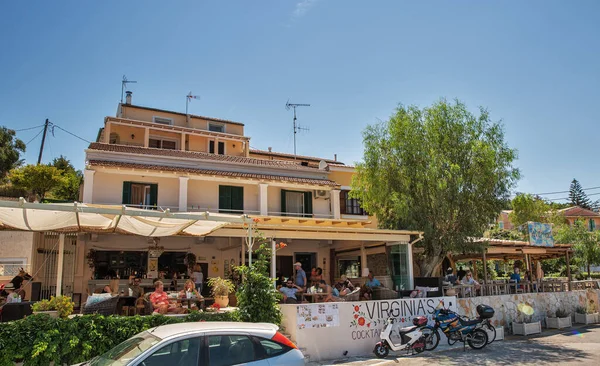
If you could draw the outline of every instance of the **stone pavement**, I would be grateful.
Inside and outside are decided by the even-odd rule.
[[[462,347],[423,353],[417,356],[408,357],[391,353],[386,359],[380,359],[373,357],[339,359],[326,362],[309,362],[309,366],[326,365],[379,366],[389,366],[401,364],[407,366],[428,364],[433,365],[541,365],[549,364],[562,365],[579,365],[583,366],[592,365],[600,365],[600,325],[586,326],[577,325],[571,328],[560,330],[545,330],[541,335],[524,337],[520,336],[507,336],[506,340],[494,342],[482,350],[473,350],[468,347],[464,353]]]

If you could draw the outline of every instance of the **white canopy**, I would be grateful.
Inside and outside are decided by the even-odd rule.
[[[245,215],[240,216],[208,213],[172,213],[168,210],[163,212],[154,210],[144,210],[128,208],[124,206],[107,206],[87,204],[50,204],[28,203],[21,199],[17,202],[13,201],[0,201],[0,229],[42,232],[45,231],[74,232],[114,233],[129,234],[151,237],[160,237],[180,235],[187,236],[204,236],[229,223],[245,223],[252,224],[252,220]]]

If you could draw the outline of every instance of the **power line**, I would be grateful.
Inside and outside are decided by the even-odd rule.
[[[551,201],[567,200],[571,200],[570,199],[569,197],[566,197],[562,198],[546,198],[546,200]],[[595,193],[587,194],[588,198],[590,196],[600,195],[600,192]]]
[[[536,195],[542,196],[545,195],[559,194],[566,193],[570,193],[570,190],[566,190],[568,191],[561,191],[542,193],[537,193],[533,195]],[[596,186],[598,187],[582,188],[583,191],[589,190],[600,189],[600,186]]]
[[[43,125],[44,124],[28,128],[13,130],[16,132],[18,132],[30,130],[38,128],[45,126]]]
[[[31,139],[26,143],[26,147],[28,145],[43,132],[43,129],[41,130]]]
[[[66,130],[55,124],[53,124],[53,126],[81,140],[88,143],[92,143],[90,141],[83,138],[77,135]]]

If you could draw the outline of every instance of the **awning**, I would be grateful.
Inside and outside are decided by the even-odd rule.
[[[123,206],[109,206],[86,204],[50,204],[28,203],[22,199],[17,202],[11,201],[0,201],[0,229],[41,232],[47,231],[70,232],[115,233],[136,235],[149,237],[182,236],[204,236],[230,223],[252,225],[252,220],[246,215],[231,215],[208,213],[172,213],[168,210],[164,211],[134,209]]]

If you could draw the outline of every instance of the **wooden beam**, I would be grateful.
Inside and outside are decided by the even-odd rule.
[[[519,251],[515,248],[510,248],[494,247],[490,247],[488,248],[487,249],[487,254],[517,254],[518,252]]]
[[[570,267],[570,262],[569,251],[566,251],[565,253],[567,270],[568,284],[568,290],[571,291],[571,280],[572,282]]]
[[[522,251],[522,253],[527,254],[545,254],[549,252],[544,248],[523,248]]]

